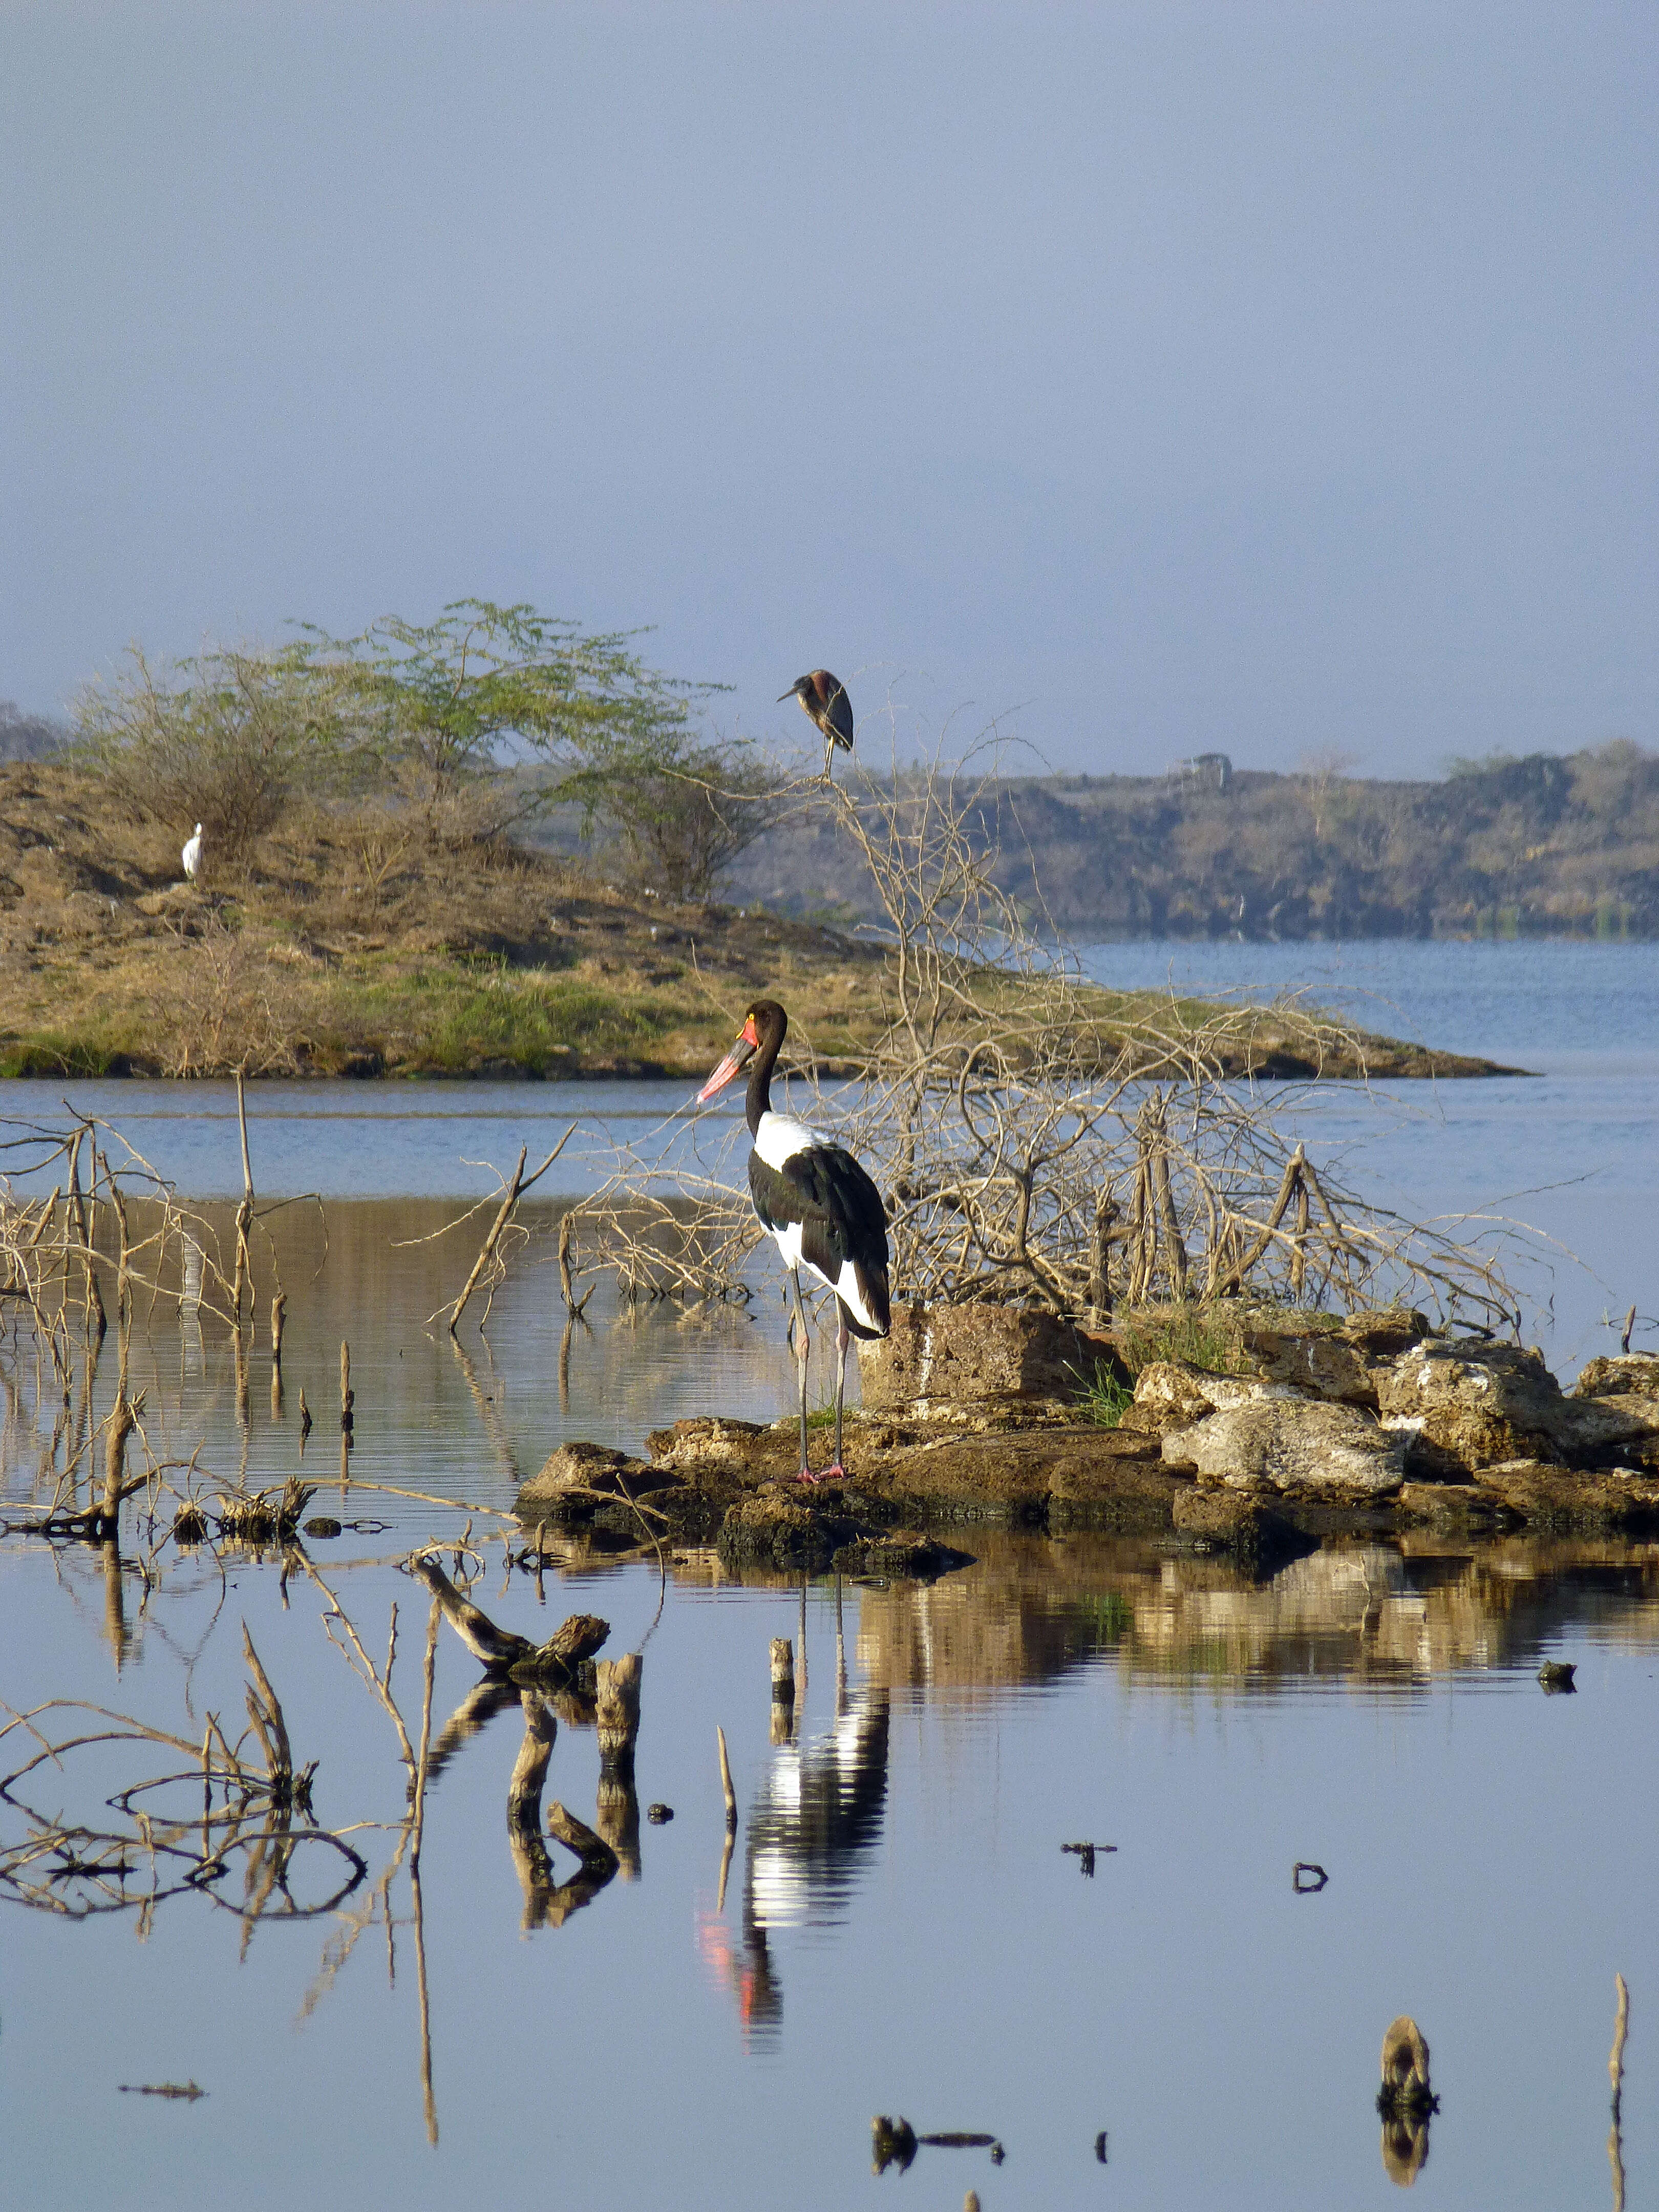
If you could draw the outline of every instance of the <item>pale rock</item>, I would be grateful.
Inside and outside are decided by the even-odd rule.
[[[1357,1347],[1335,1331],[1283,1329],[1259,1322],[1247,1322],[1241,1332],[1245,1352],[1255,1361],[1259,1378],[1294,1389],[1298,1395],[1376,1407],[1376,1390],[1365,1359]]]
[[[1641,1352],[1596,1357],[1586,1364],[1571,1388],[1573,1398],[1599,1398],[1617,1395],[1633,1394],[1659,1400],[1659,1357]]]
[[[1287,1383],[1253,1377],[1218,1375],[1182,1361],[1155,1361],[1143,1368],[1137,1377],[1133,1395],[1135,1407],[1169,1426],[1173,1420],[1186,1425],[1214,1412],[1228,1410],[1269,1398],[1291,1398],[1298,1395]]]
[[[1362,1499],[1391,1495],[1404,1480],[1405,1437],[1386,1431],[1361,1408],[1288,1396],[1262,1399],[1216,1413],[1186,1431],[1166,1434],[1162,1443],[1165,1463],[1195,1468],[1200,1480],[1244,1490],[1291,1493],[1314,1498]]]
[[[895,1310],[887,1339],[858,1343],[861,1401],[865,1411],[905,1412],[926,1419],[935,1410],[978,1404],[1073,1399],[1106,1356],[1102,1346],[1091,1343],[1069,1322],[1050,1314],[987,1304],[929,1306],[920,1302]]]
[[[1659,1431],[1654,1403],[1633,1396],[1565,1398],[1537,1349],[1461,1340],[1428,1339],[1375,1372],[1383,1425],[1407,1437],[1414,1460],[1445,1472],[1468,1472],[1516,1460],[1594,1459]]]

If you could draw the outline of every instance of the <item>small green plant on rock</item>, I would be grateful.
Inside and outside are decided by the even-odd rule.
[[[1090,1376],[1073,1370],[1079,1379],[1078,1408],[1085,1419],[1104,1429],[1118,1428],[1126,1412],[1133,1401],[1133,1390],[1107,1363],[1099,1362]]]

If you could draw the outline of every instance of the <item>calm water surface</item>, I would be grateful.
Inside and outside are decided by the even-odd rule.
[[[246,1622],[277,1691],[323,1826],[351,1829],[368,1878],[321,1917],[250,1916],[246,1857],[198,1893],[82,1921],[9,1902],[0,1917],[0,2108],[9,2202],[22,2205],[437,2204],[471,2197],[732,2207],[961,2204],[1289,2207],[1397,2203],[1372,2106],[1382,2029],[1407,2009],[1430,2038],[1440,2100],[1419,2197],[1458,2208],[1610,2202],[1607,2058],[1616,1971],[1633,1991],[1621,2145],[1631,2206],[1659,2202],[1659,1941],[1648,1901],[1659,1873],[1659,1547],[1578,1541],[1334,1546],[1259,1583],[1153,1542],[963,1529],[975,1565],[931,1589],[728,1578],[708,1553],[655,1559],[574,1547],[544,1583],[506,1565],[498,1512],[562,1436],[631,1443],[680,1413],[781,1410],[789,1382],[773,1301],[688,1320],[596,1302],[562,1363],[552,1237],[557,1203],[604,1164],[592,1138],[568,1152],[488,1329],[454,1346],[425,1324],[463,1274],[477,1227],[423,1243],[494,1177],[456,1163],[544,1151],[578,1113],[647,1132],[683,1090],[266,1086],[251,1094],[260,1188],[331,1194],[272,1218],[290,1301],[283,1402],[255,1355],[243,1391],[224,1331],[156,1323],[132,1346],[152,1444],[185,1488],[306,1476],[346,1533],[309,1551],[378,1663],[399,1607],[394,1695],[418,1740],[426,1597],[397,1563],[428,1536],[477,1547],[476,1601],[528,1636],[588,1609],[645,1657],[636,1794],[677,1814],[624,1839],[625,1873],[585,1903],[544,1889],[509,1841],[505,1802],[525,1717],[471,1698],[480,1670],[446,1628],[439,1644],[417,1926],[396,1734],[324,1629],[324,1595],[299,1561],[176,1548],[138,1518],[119,1553],[14,1536],[0,1544],[0,1694],[14,1710],[80,1698],[198,1744],[209,1713],[240,1731]],[[1655,964],[1650,947],[1105,948],[1114,981],[1185,959],[1180,981],[1279,983],[1387,990],[1422,1015],[1371,1022],[1549,1070],[1544,1082],[1437,1086],[1379,1133],[1329,1107],[1330,1140],[1460,1211],[1585,1172],[1563,1206],[1595,1220],[1604,1287],[1573,1307],[1583,1348],[1596,1348],[1596,1299],[1653,1310]],[[1,1341],[0,1510],[27,1519],[112,1401],[114,1344],[65,1407],[26,1339]],[[234,1116],[219,1092],[76,1086],[193,1194],[238,1188]],[[14,1793],[40,1811],[107,1826],[116,1790],[190,1761],[165,1748],[102,1746],[39,1771]],[[545,1794],[597,1823],[596,1737],[574,1710],[560,1720]],[[909,2172],[872,2172],[870,2119],[995,2134],[1006,2152],[922,2148]],[[799,1741],[773,1742],[766,1650],[805,1623],[807,1681]],[[360,1440],[343,1491],[328,1417],[340,1336],[351,1338]],[[723,1900],[716,1723],[729,1735],[741,1817]],[[298,1905],[326,1896],[323,1845],[297,1849],[289,1885]],[[1534,1680],[1544,1656],[1577,1662],[1578,1695],[1546,1698]],[[9,1085],[9,1109],[50,1116],[64,1086]],[[120,2094],[118,2084],[197,2081],[196,2104]],[[1583,1037],[1582,1007],[1599,991],[1626,1041]],[[320,1419],[301,1462],[295,1414],[301,1384]],[[1062,1843],[1113,1844],[1087,1880]],[[1293,1893],[1297,1860],[1328,1871],[1319,1894]],[[0,1802],[0,1846],[23,1836],[23,1814]],[[30,1755],[16,1729],[0,1743],[0,1772]],[[190,1819],[200,1785],[150,1804]]]

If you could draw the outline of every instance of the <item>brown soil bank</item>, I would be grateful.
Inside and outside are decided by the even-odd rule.
[[[410,817],[313,810],[260,842],[245,871],[192,886],[180,881],[179,846],[191,826],[136,823],[89,771],[51,762],[0,765],[0,1074],[252,1074],[687,1075],[708,1069],[749,999],[763,989],[787,1001],[801,1048],[828,1071],[866,1047],[879,1027],[883,951],[833,929],[726,905],[673,906],[496,836],[428,838]],[[1367,1036],[1339,1036],[1301,1011],[1242,1009],[1226,1016],[1224,1066],[1269,1077],[1450,1077],[1515,1073],[1491,1063]],[[1109,1056],[1147,1025],[1148,995],[1100,992],[1089,1003],[1100,1050]],[[1164,1002],[1160,1018],[1210,1026],[1217,1010]]]
[[[525,1524],[603,1547],[717,1542],[723,1559],[808,1571],[931,1576],[958,1563],[938,1532],[983,1520],[1049,1528],[1101,1528],[1164,1535],[1177,1548],[1272,1566],[1330,1534],[1431,1528],[1469,1534],[1518,1528],[1632,1533],[1659,1531],[1659,1359],[1634,1356],[1594,1361],[1565,1395],[1537,1352],[1481,1339],[1434,1336],[1423,1316],[1395,1308],[1338,1322],[1267,1313],[1238,1316],[1215,1366],[1158,1358],[1143,1364],[1109,1428],[1080,1419],[1073,1376],[1127,1373],[1111,1332],[1086,1334],[1054,1316],[972,1305],[902,1310],[885,1344],[862,1348],[863,1412],[849,1419],[844,1482],[799,1485],[797,1426],[693,1419],[651,1437],[646,1461],[585,1443],[562,1446],[519,1495]]]

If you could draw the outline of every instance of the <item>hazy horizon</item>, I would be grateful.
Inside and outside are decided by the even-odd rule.
[[[1139,4],[1091,9],[461,6],[0,7],[0,352],[8,403],[0,413],[0,696],[52,714],[136,640],[163,656],[310,621],[343,634],[390,611],[422,620],[461,595],[527,601],[601,629],[653,625],[646,655],[675,674],[732,684],[719,719],[757,737],[811,735],[778,691],[820,662],[843,678],[879,758],[887,698],[907,733],[1002,723],[1057,771],[1146,773],[1204,750],[1273,769],[1334,750],[1368,777],[1437,775],[1449,757],[1656,740],[1655,117],[1659,16],[1637,7]]]

